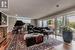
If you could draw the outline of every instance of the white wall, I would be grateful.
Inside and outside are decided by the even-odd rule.
[[[15,23],[17,19],[13,17],[8,17],[8,26],[7,30],[9,31],[6,32],[11,32]]]

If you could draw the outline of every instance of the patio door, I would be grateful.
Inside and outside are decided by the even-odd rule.
[[[60,35],[61,37],[62,33],[62,26],[66,25],[65,22],[66,24],[65,20],[66,21],[65,17],[61,16],[59,18],[58,16],[55,20],[57,21],[55,21],[55,25],[56,29],[55,28],[56,34],[56,35]]]

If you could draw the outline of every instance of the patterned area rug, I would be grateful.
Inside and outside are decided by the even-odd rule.
[[[38,45],[36,45],[28,47],[28,50],[46,50],[47,49],[48,50],[54,47],[55,46],[62,44],[63,42],[56,39],[50,38],[48,39],[46,39],[42,44]]]
[[[26,47],[25,42],[26,41],[23,41],[22,37],[24,36],[21,36],[21,37],[17,35],[18,36],[14,36],[14,38],[11,43],[7,50],[43,50],[47,49],[48,50],[54,47],[55,46],[62,44],[63,42],[53,38],[45,39],[44,37],[44,42],[40,44],[35,45],[28,47]],[[19,37],[20,37],[20,38],[19,39]]]
[[[25,41],[23,39],[23,35],[22,34],[20,35],[16,34],[18,35],[15,35],[11,43],[7,49],[5,50],[25,50],[26,48]]]

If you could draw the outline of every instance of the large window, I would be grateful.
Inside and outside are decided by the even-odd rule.
[[[70,15],[68,16],[67,16],[69,23],[70,24],[68,24],[71,29],[72,29],[73,33],[73,38],[75,41],[75,15]]]
[[[43,20],[43,27],[48,27],[48,21],[47,20]]]
[[[42,20],[38,20],[38,27],[42,27],[44,25],[42,23],[44,22]]]
[[[38,20],[38,27],[47,27],[48,25],[48,21],[46,20]]]
[[[69,21],[69,26],[74,29],[75,29],[75,16],[70,16],[68,17],[67,17]]]
[[[61,17],[57,17],[56,20],[55,27],[56,25],[56,34],[58,35],[62,35],[62,26],[64,26],[65,22],[64,23],[65,19],[64,16],[59,16]]]
[[[31,23],[31,19],[30,19],[23,17],[17,17],[17,20],[20,20],[24,22],[25,23]]]

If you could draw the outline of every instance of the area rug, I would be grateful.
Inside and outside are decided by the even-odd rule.
[[[32,46],[28,47],[24,47],[27,46],[23,43],[25,43],[24,40],[22,44],[19,42],[22,42],[18,40],[21,40],[16,37],[18,36],[15,36],[7,50],[46,50],[47,48],[47,50],[54,47],[55,46],[62,44],[63,42],[53,38],[45,39],[44,38],[44,42],[40,44],[36,44]]]
[[[36,46],[36,45],[28,47],[28,50],[46,50],[47,49],[48,50],[54,47],[55,46],[62,44],[63,42],[53,38],[48,38],[50,39],[44,40],[46,41],[41,44]]]

